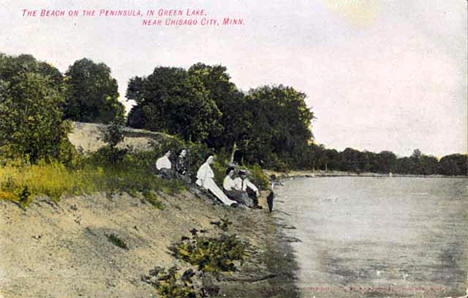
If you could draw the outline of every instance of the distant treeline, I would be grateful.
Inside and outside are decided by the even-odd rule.
[[[347,148],[340,152],[334,149],[326,149],[322,146],[312,146],[303,166],[304,168],[309,169],[311,163],[313,169],[324,170],[333,170],[360,173],[366,172],[381,173],[392,173],[418,175],[467,175],[468,163],[468,159],[466,154],[453,154],[442,157],[439,161],[436,157],[422,154],[420,150],[416,149],[410,157],[398,157],[392,152],[388,151],[384,151],[377,153],[365,151],[362,152],[351,148]]]
[[[411,157],[398,158],[391,152],[385,151],[380,153],[362,152],[349,148],[341,152],[315,145],[311,128],[313,113],[305,103],[306,94],[286,86],[262,86],[245,92],[237,88],[224,67],[220,65],[193,64],[189,69],[170,67],[156,67],[150,75],[132,77],[128,84],[126,97],[136,102],[125,120],[124,106],[119,102],[118,85],[107,65],[84,58],[73,63],[64,74],[48,63],[42,62],[29,55],[11,56],[0,54],[0,154],[27,156],[32,161],[51,158],[62,160],[70,158],[70,145],[65,138],[70,129],[65,120],[106,123],[125,123],[131,127],[164,132],[178,136],[186,142],[203,144],[226,157],[234,151],[233,158],[239,163],[280,170],[286,170],[295,168],[389,173],[462,175],[467,173],[467,156],[458,154],[447,156],[439,160],[416,151]]]

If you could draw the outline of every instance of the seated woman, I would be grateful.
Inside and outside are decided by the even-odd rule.
[[[223,187],[228,197],[236,201],[249,207],[254,207],[255,205],[253,200],[248,196],[247,192],[242,189],[242,182],[240,178],[235,178],[235,171],[234,167],[229,167],[226,171],[226,176],[223,182]]]
[[[166,179],[174,178],[174,172],[172,168],[172,164],[170,160],[171,151],[167,151],[162,157],[158,158],[155,164],[158,171],[161,174],[162,178],[168,178]]]
[[[226,205],[231,206],[235,206],[238,204],[234,201],[229,199],[224,193],[216,184],[214,180],[214,173],[210,166],[214,161],[214,156],[209,156],[206,161],[202,164],[197,172],[197,177],[196,184],[205,189],[209,191],[214,195],[222,202]]]

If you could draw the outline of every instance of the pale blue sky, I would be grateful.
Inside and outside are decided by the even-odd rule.
[[[341,150],[347,147],[372,151],[391,150],[400,155],[409,155],[416,147],[425,153],[439,156],[457,152],[467,152],[467,19],[466,0],[416,0],[394,1],[366,0],[301,0],[291,1],[201,0],[196,1],[174,0],[157,1],[135,0],[80,1],[52,0],[0,0],[0,51],[9,54],[29,53],[56,66],[63,72],[76,60],[85,57],[107,64],[118,81],[122,101],[129,77],[150,74],[155,66],[175,66],[188,67],[197,62],[225,65],[237,86],[244,90],[266,84],[283,84],[295,87],[308,95],[307,102],[317,117],[313,124],[313,131],[318,143]],[[200,8],[206,10],[209,17],[220,18],[227,16],[244,18],[246,25],[239,27],[142,27],[140,18],[26,18],[22,16],[22,8],[37,9],[45,8],[68,9],[159,9]]]

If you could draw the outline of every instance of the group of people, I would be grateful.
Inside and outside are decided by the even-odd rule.
[[[172,151],[167,151],[162,157],[158,158],[155,164],[157,170],[163,178],[171,179],[172,178],[177,178],[187,182],[190,182],[188,157],[186,149],[182,149],[178,156],[174,167],[171,159]]]
[[[255,208],[258,207],[258,201],[259,191],[257,187],[247,178],[247,173],[242,170],[237,171],[234,167],[229,167],[226,171],[226,175],[223,181],[223,187],[228,197],[229,197],[236,201],[249,207]]]
[[[255,208],[261,208],[258,204],[259,189],[248,179],[246,171],[241,170],[237,170],[233,167],[229,167],[226,171],[226,175],[223,182],[223,190],[216,184],[214,170],[210,167],[214,162],[214,156],[210,155],[204,163],[200,167],[197,172],[196,179],[196,184],[203,189],[209,192],[226,205],[235,207],[240,205]],[[187,150],[183,149],[180,153],[174,166],[170,159],[171,155],[170,150],[156,161],[156,168],[163,178],[178,178],[190,183],[189,166],[187,155]]]

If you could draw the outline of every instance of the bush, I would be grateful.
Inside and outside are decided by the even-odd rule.
[[[180,297],[196,298],[196,293],[193,285],[192,278],[195,275],[191,269],[186,270],[183,274],[179,274],[178,271],[179,270],[175,265],[167,269],[160,267],[156,267],[152,270],[150,270],[149,275],[143,277],[143,281],[144,281],[152,285],[158,289],[158,294],[162,297],[169,298]]]
[[[92,158],[95,164],[106,165],[110,165],[108,166],[115,165],[123,161],[128,151],[127,149],[122,149],[115,147],[113,147],[108,145],[100,148],[92,155]]]
[[[119,117],[115,119],[111,122],[111,123],[104,128],[102,130],[102,140],[106,143],[111,147],[116,147],[119,143],[123,141],[125,137],[124,134],[125,121],[123,117]]]
[[[120,248],[127,250],[129,249],[128,246],[125,241],[120,238],[116,234],[112,233],[112,234],[106,235],[106,236],[111,243]]]
[[[233,261],[243,261],[246,255],[247,244],[238,239],[236,235],[231,235],[224,233],[217,237],[198,236],[195,231],[191,237],[184,237],[181,241],[170,246],[169,249],[175,258],[180,259],[198,267],[198,270],[213,272],[225,272],[234,271],[237,269]]]
[[[159,201],[153,191],[144,191],[143,194],[145,201],[149,202],[152,206],[160,210],[164,209],[164,207],[161,201]]]
[[[221,219],[218,221],[210,223],[214,225],[221,231],[221,234],[213,233],[216,235],[211,237],[205,236],[199,236],[198,230],[194,229],[190,230],[191,237],[183,236],[180,241],[172,244],[169,248],[175,258],[185,261],[192,265],[196,266],[200,272],[200,276],[208,276],[209,273],[217,275],[223,272],[231,272],[237,270],[234,262],[238,261],[242,262],[247,255],[246,250],[249,244],[240,240],[235,235],[231,235],[226,233],[231,223],[228,219]],[[153,270],[150,270],[149,275],[142,277],[142,280],[152,285],[158,290],[158,294],[163,297],[206,297],[211,295],[215,296],[219,293],[219,288],[210,284],[206,287],[204,280],[194,280],[195,272],[191,269],[185,270],[182,274],[179,268],[173,266],[168,269],[156,266]],[[207,230],[203,230],[199,233],[206,234]]]
[[[9,80],[5,88],[0,89],[0,152],[4,157],[12,159],[20,158],[33,163],[43,160],[49,161],[58,160],[65,162],[71,161],[75,152],[66,135],[71,131],[71,124],[62,120],[63,115],[60,106],[64,100],[60,90],[52,87],[49,78],[36,73],[29,72],[18,74]]]
[[[270,182],[268,178],[264,173],[262,169],[259,165],[255,165],[249,168],[252,178],[252,182],[260,189],[265,190],[269,188],[270,184]]]

